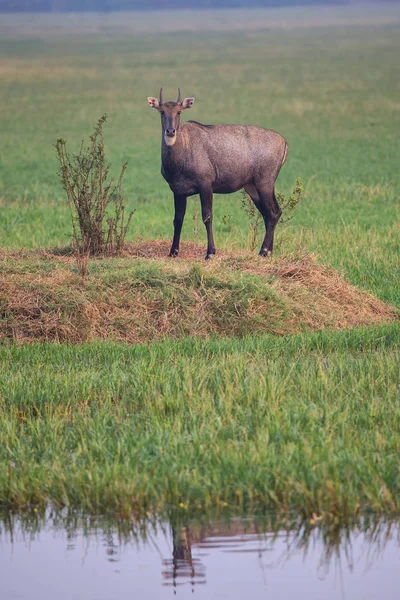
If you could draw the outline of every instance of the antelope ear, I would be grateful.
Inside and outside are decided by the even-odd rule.
[[[158,110],[160,105],[158,99],[154,97],[148,97],[148,102],[151,108],[153,108]]]
[[[183,109],[187,109],[191,107],[193,104],[195,100],[193,97],[188,97],[190,98],[185,98],[182,103],[182,107]]]

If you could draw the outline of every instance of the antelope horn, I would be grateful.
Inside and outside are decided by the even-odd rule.
[[[163,100],[162,87],[160,89],[160,97],[159,99],[160,105],[163,104]]]
[[[178,97],[176,102],[179,103],[181,102],[181,92],[179,87],[178,90]]]

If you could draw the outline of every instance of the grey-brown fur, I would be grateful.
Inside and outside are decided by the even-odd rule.
[[[275,227],[281,215],[281,211],[275,196],[274,186],[279,172],[287,157],[287,142],[278,132],[254,126],[228,125],[203,125],[195,121],[189,121],[180,125],[180,112],[194,103],[193,97],[181,101],[179,93],[177,102],[163,102],[161,89],[159,102],[156,98],[148,98],[150,105],[161,113],[162,123],[162,165],[161,172],[174,194],[175,211],[174,226],[174,236],[169,256],[177,256],[179,249],[180,234],[186,210],[187,197],[196,194],[200,194],[203,221],[207,229],[208,242],[206,259],[215,254],[215,248],[212,231],[212,207],[213,193],[231,193],[244,188],[251,197],[264,219],[266,232],[259,254],[263,256],[272,254]]]

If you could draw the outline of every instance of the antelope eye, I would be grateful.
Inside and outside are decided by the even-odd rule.
[[[178,113],[176,114],[180,115],[182,111],[178,111]]]
[[[164,111],[160,111],[160,114],[163,115],[165,114]]]

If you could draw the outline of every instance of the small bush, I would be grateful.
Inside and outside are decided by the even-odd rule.
[[[75,251],[82,255],[94,255],[106,252],[119,252],[123,247],[134,210],[125,219],[125,208],[121,189],[123,177],[128,163],[123,164],[118,180],[115,184],[113,178],[108,179],[110,166],[106,161],[105,154],[103,131],[103,125],[107,119],[107,115],[103,115],[98,121],[93,133],[90,137],[90,145],[85,148],[83,141],[78,154],[69,154],[66,149],[66,142],[63,138],[57,139],[56,146],[57,156],[60,166],[58,173],[62,186],[66,193],[71,216],[73,231],[73,244]]]
[[[276,193],[276,197],[282,211],[281,217],[279,221],[280,224],[284,224],[291,220],[294,215],[294,211],[301,199],[304,189],[303,183],[301,178],[297,177],[296,180],[295,185],[289,197],[287,199],[282,193],[278,192]]]

